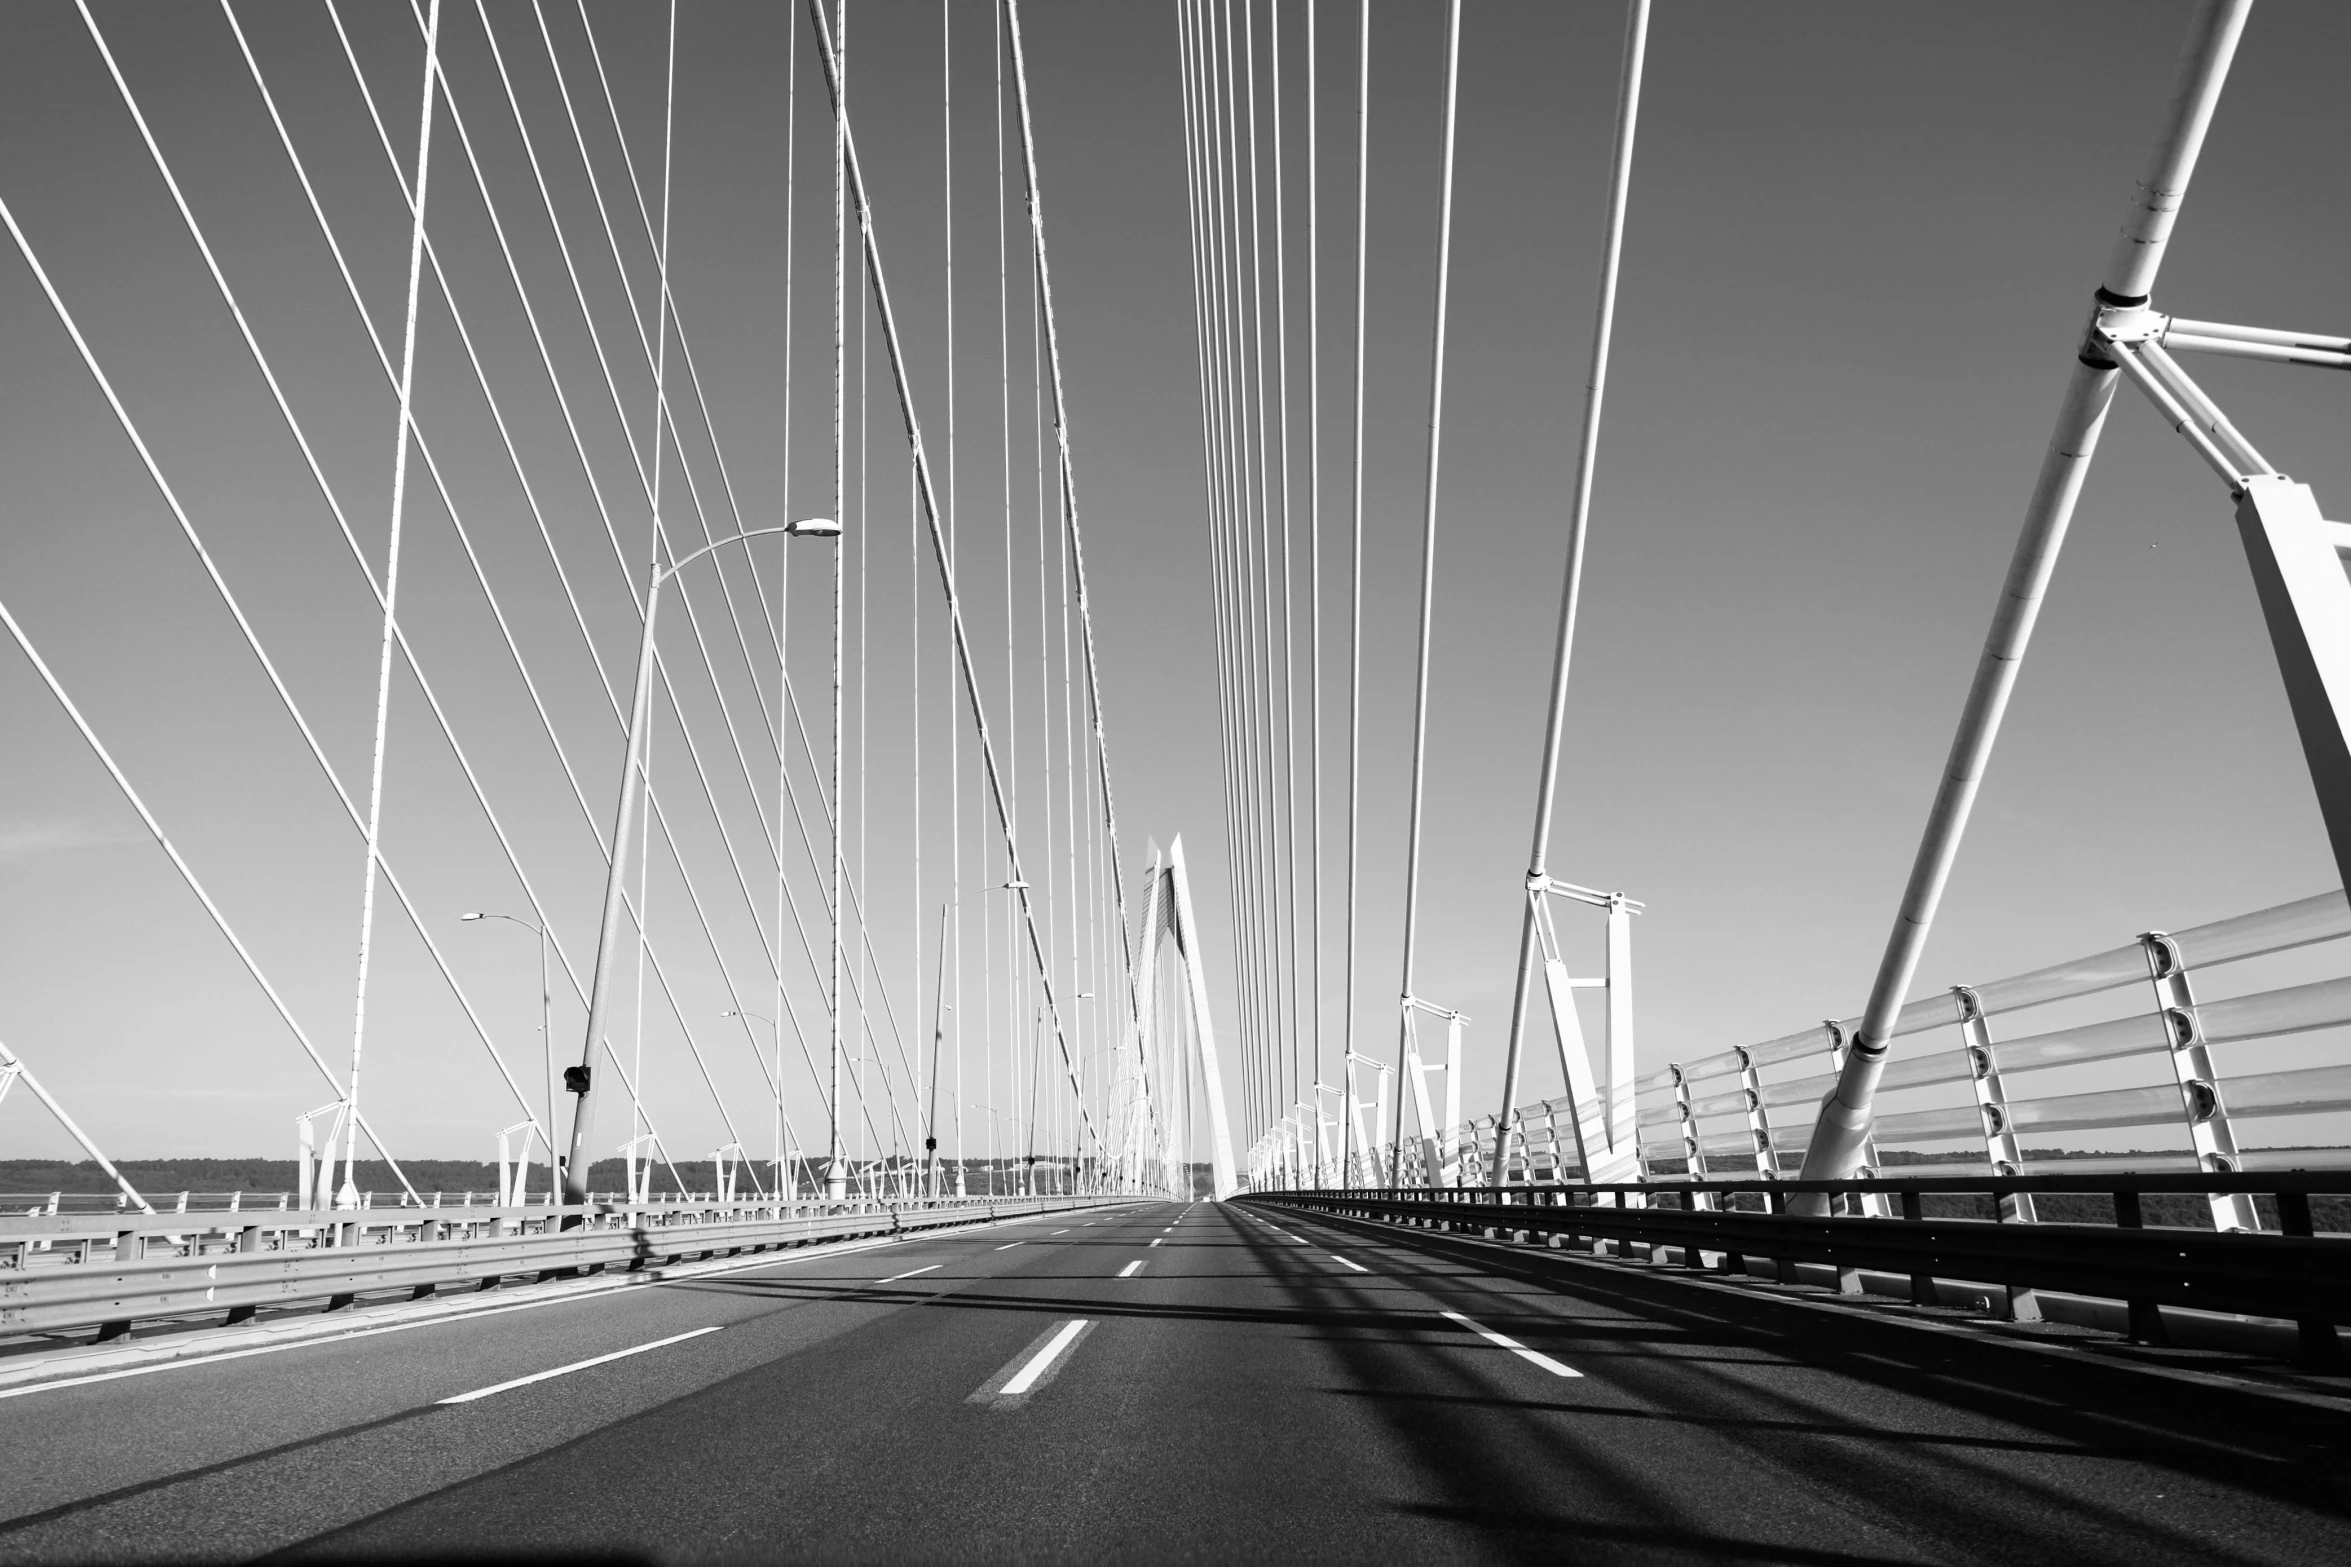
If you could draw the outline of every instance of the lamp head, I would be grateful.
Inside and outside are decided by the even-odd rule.
[[[842,531],[841,524],[837,520],[821,517],[797,519],[786,526],[787,535],[793,537],[808,537],[831,538],[838,537]]]
[[[461,921],[479,921],[487,917],[483,912],[467,912],[460,915]]]

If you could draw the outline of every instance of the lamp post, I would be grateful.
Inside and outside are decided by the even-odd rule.
[[[551,1161],[556,1156],[552,1141],[555,1096],[550,1017],[551,996],[549,987],[548,938],[543,926],[516,916],[494,912],[466,912],[459,917],[464,922],[499,920],[515,924],[533,932],[538,941],[541,1001],[541,1026],[544,1086],[547,1092],[547,1120],[541,1134],[548,1144]],[[561,1170],[552,1172],[559,1186],[562,1179]]]
[[[655,563],[649,579],[621,783],[589,1001],[589,1012],[580,1065],[564,1069],[564,1086],[577,1096],[569,1157],[564,1167],[563,1192],[566,1205],[585,1204],[587,1156],[593,1119],[592,1066],[604,1034],[613,958],[622,906],[627,855],[643,793],[642,769],[656,645],[656,620],[662,588],[684,568],[724,546],[770,535],[829,538],[838,541],[841,525],[832,519],[814,518],[745,531],[710,542],[665,567]],[[838,882],[840,815],[836,797],[834,819],[836,876],[833,903],[835,993],[833,999],[833,1142],[836,1173],[839,1167],[839,1028],[838,983],[841,921]]]
[[[783,1112],[780,1071],[773,1084],[776,1095],[776,1150],[775,1171],[780,1193],[784,1178]],[[777,1061],[781,1062],[780,1027],[777,1021],[758,1013],[746,1010],[726,1010],[719,1015],[723,1018],[743,1018],[766,1023],[770,1028]]]
[[[940,1061],[943,1051],[943,1011],[949,1009],[943,984],[935,982],[934,1036],[930,1083],[927,1094],[925,1152],[931,1196],[935,1199],[944,1195],[939,1189],[937,1148],[936,1102]],[[954,1195],[959,1198],[967,1195],[963,1164],[964,1151],[959,1112],[956,1119],[955,1155],[957,1163]],[[948,917],[951,910],[959,908],[962,896],[957,894],[942,901],[939,961],[942,973],[947,942]],[[1017,879],[973,891],[977,892],[1026,891],[1029,883]]]

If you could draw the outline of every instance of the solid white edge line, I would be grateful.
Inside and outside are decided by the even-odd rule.
[[[1344,1257],[1334,1254],[1330,1254],[1330,1260],[1334,1261],[1359,1273],[1369,1274],[1371,1270]]]
[[[930,1272],[942,1267],[943,1263],[937,1263],[914,1269],[876,1281],[876,1285],[889,1284]]]
[[[435,1404],[450,1405],[469,1403],[489,1396],[636,1355],[720,1331],[723,1325],[711,1325],[640,1345],[594,1357],[438,1400]]]
[[[1138,1260],[1128,1264],[1117,1276],[1122,1279],[1134,1276],[1140,1272],[1144,1266],[1144,1261]]]
[[[1470,1330],[1479,1336],[1558,1376],[1569,1378],[1580,1378],[1583,1374],[1550,1357],[1530,1349],[1505,1335],[1493,1331],[1467,1317],[1445,1309],[1440,1315]]]
[[[1014,1397],[1026,1393],[1076,1337],[1088,1324],[1088,1319],[1074,1319],[1065,1325],[1010,1379],[999,1390],[998,1397]]]

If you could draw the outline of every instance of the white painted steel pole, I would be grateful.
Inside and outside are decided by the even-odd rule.
[[[24,1083],[75,1140],[117,1185],[124,1195],[144,1212],[151,1214],[156,1211],[144,1196],[134,1188],[57,1100],[52,1097],[22,1060],[4,1043],[0,1043],[0,1067]],[[5,1077],[0,1075],[0,1088],[5,1086]],[[301,1124],[307,1129],[306,1119]]]
[[[1885,1066],[1890,1029],[1912,981],[2112,397],[2118,372],[2107,354],[2085,340],[2074,368],[1894,926],[1835,1090],[1824,1100],[1800,1173],[1803,1180],[1839,1179],[1854,1167],[1871,1123],[1874,1092]],[[2145,305],[2244,25],[2252,0],[2206,0],[2197,9],[2184,44],[2160,134],[2137,186],[2096,296],[2095,308],[2133,308]],[[1797,1212],[1825,1212],[1826,1195],[1804,1193],[1792,1205]]]
[[[831,931],[829,1010],[829,1154],[826,1197],[836,1203],[846,1197],[847,1170],[843,1160],[842,1097],[842,1054],[843,810],[842,783],[845,557],[837,544],[833,560],[831,821]],[[845,519],[845,308],[847,148],[845,0],[840,1],[829,47],[834,115],[834,208],[835,230],[833,297],[834,361],[833,518]]]
[[[625,760],[591,984],[586,1032],[576,1080],[569,1085],[576,1094],[575,1117],[562,1183],[564,1204],[578,1207],[587,1201],[587,1176],[593,1119],[592,1071],[605,1034],[611,982],[612,958],[621,917],[628,855],[642,782],[641,772],[655,658],[656,615],[663,576],[656,565],[649,580],[632,702]]]
[[[1512,1109],[1518,1094],[1537,937],[1536,901],[1547,878],[1547,853],[1562,755],[1571,655],[1579,608],[1598,440],[1610,351],[1651,0],[1633,0],[1628,11],[1605,228],[1603,260],[1568,537],[1568,546],[1522,923],[1522,938],[1507,1036],[1503,1094],[1496,1125],[1493,1165],[1498,1185],[1506,1171]]]
[[[1412,1032],[1412,1006],[1422,832],[1425,800],[1426,740],[1432,648],[1432,632],[1453,189],[1461,0],[1451,0],[1447,10],[1443,141],[1428,440],[1425,465],[1424,522],[1401,970],[1401,1010],[1397,1060],[1399,1073],[1406,1072]],[[1392,1146],[1402,1147],[1403,1094],[1398,1096]]]

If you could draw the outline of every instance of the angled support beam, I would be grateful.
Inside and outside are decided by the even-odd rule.
[[[2093,331],[2077,344],[2076,359],[2020,535],[1899,908],[1838,1084],[1823,1101],[1800,1173],[1805,1182],[1840,1178],[1852,1172],[1871,1125],[1875,1090],[1884,1071],[1894,1019],[1911,986],[2113,396],[2118,368],[2094,329],[2106,310],[2145,307],[2251,7],[2251,0],[2203,0],[2190,23],[2158,137],[2136,186],[2096,296]],[[1817,1193],[1799,1193],[1790,1208],[1802,1217],[1825,1214],[1828,1199]]]

